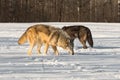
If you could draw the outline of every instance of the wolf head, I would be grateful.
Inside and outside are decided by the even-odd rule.
[[[59,30],[60,33],[59,36],[57,43],[57,45],[68,51],[71,55],[74,55],[73,47],[73,43],[71,39],[67,33],[62,30]]]
[[[53,30],[49,37],[48,41],[50,45],[58,46],[61,47],[66,50],[71,54],[74,55],[73,47],[73,43],[70,37],[66,32],[61,29],[56,29],[58,30]]]

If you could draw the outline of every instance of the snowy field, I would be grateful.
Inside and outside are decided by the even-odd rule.
[[[82,49],[81,43],[80,43],[77,38],[74,43],[75,43],[75,45],[74,52],[75,50],[75,55],[69,55],[68,52],[59,47],[58,48],[60,54],[59,56],[55,56],[51,47],[49,48],[48,55],[46,56],[41,55],[39,56],[37,55],[36,46],[33,50],[33,54],[30,58],[26,53],[28,49],[28,43],[25,44],[21,46],[16,43],[18,39],[28,27],[38,23],[0,23],[0,80],[120,80],[120,23],[42,23],[45,24],[52,25],[57,27],[61,27],[67,25],[79,25],[77,24],[84,25],[88,27],[89,27],[92,33],[94,42],[94,48]],[[45,50],[44,49],[44,46],[43,46],[41,51]]]

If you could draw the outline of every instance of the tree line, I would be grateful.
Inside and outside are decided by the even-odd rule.
[[[0,0],[0,22],[120,22],[120,15],[118,14],[119,12],[119,7],[118,0]]]

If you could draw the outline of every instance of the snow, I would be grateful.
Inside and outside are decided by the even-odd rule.
[[[120,23],[90,23],[70,22],[61,22],[63,23],[57,22],[51,22],[47,23],[0,23],[0,80],[51,80],[100,80],[120,80]],[[80,42],[79,42],[77,38],[74,43],[75,45],[74,49],[75,53],[75,55],[69,55],[69,53],[63,49],[59,47],[58,48],[60,54],[59,56],[55,56],[50,46],[47,56],[40,55],[37,55],[36,46],[33,50],[33,52],[32,56],[28,56],[27,53],[28,47],[29,47],[27,42],[23,45],[18,45],[17,42],[18,39],[29,26],[36,24],[46,24],[55,26],[60,28],[67,25],[84,25],[90,28],[91,31],[93,36],[94,44],[94,48],[82,49],[82,46]],[[42,46],[42,51],[44,50],[44,46]]]

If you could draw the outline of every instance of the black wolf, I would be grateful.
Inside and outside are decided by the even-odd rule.
[[[91,32],[89,28],[81,25],[76,25],[72,26],[64,26],[62,29],[67,32],[70,37],[71,37],[71,38],[73,42],[75,38],[78,38],[79,40],[82,44],[84,49],[88,48],[87,47],[86,42],[87,40],[89,44],[92,48],[93,46],[93,40]],[[74,44],[73,45],[74,47]]]

